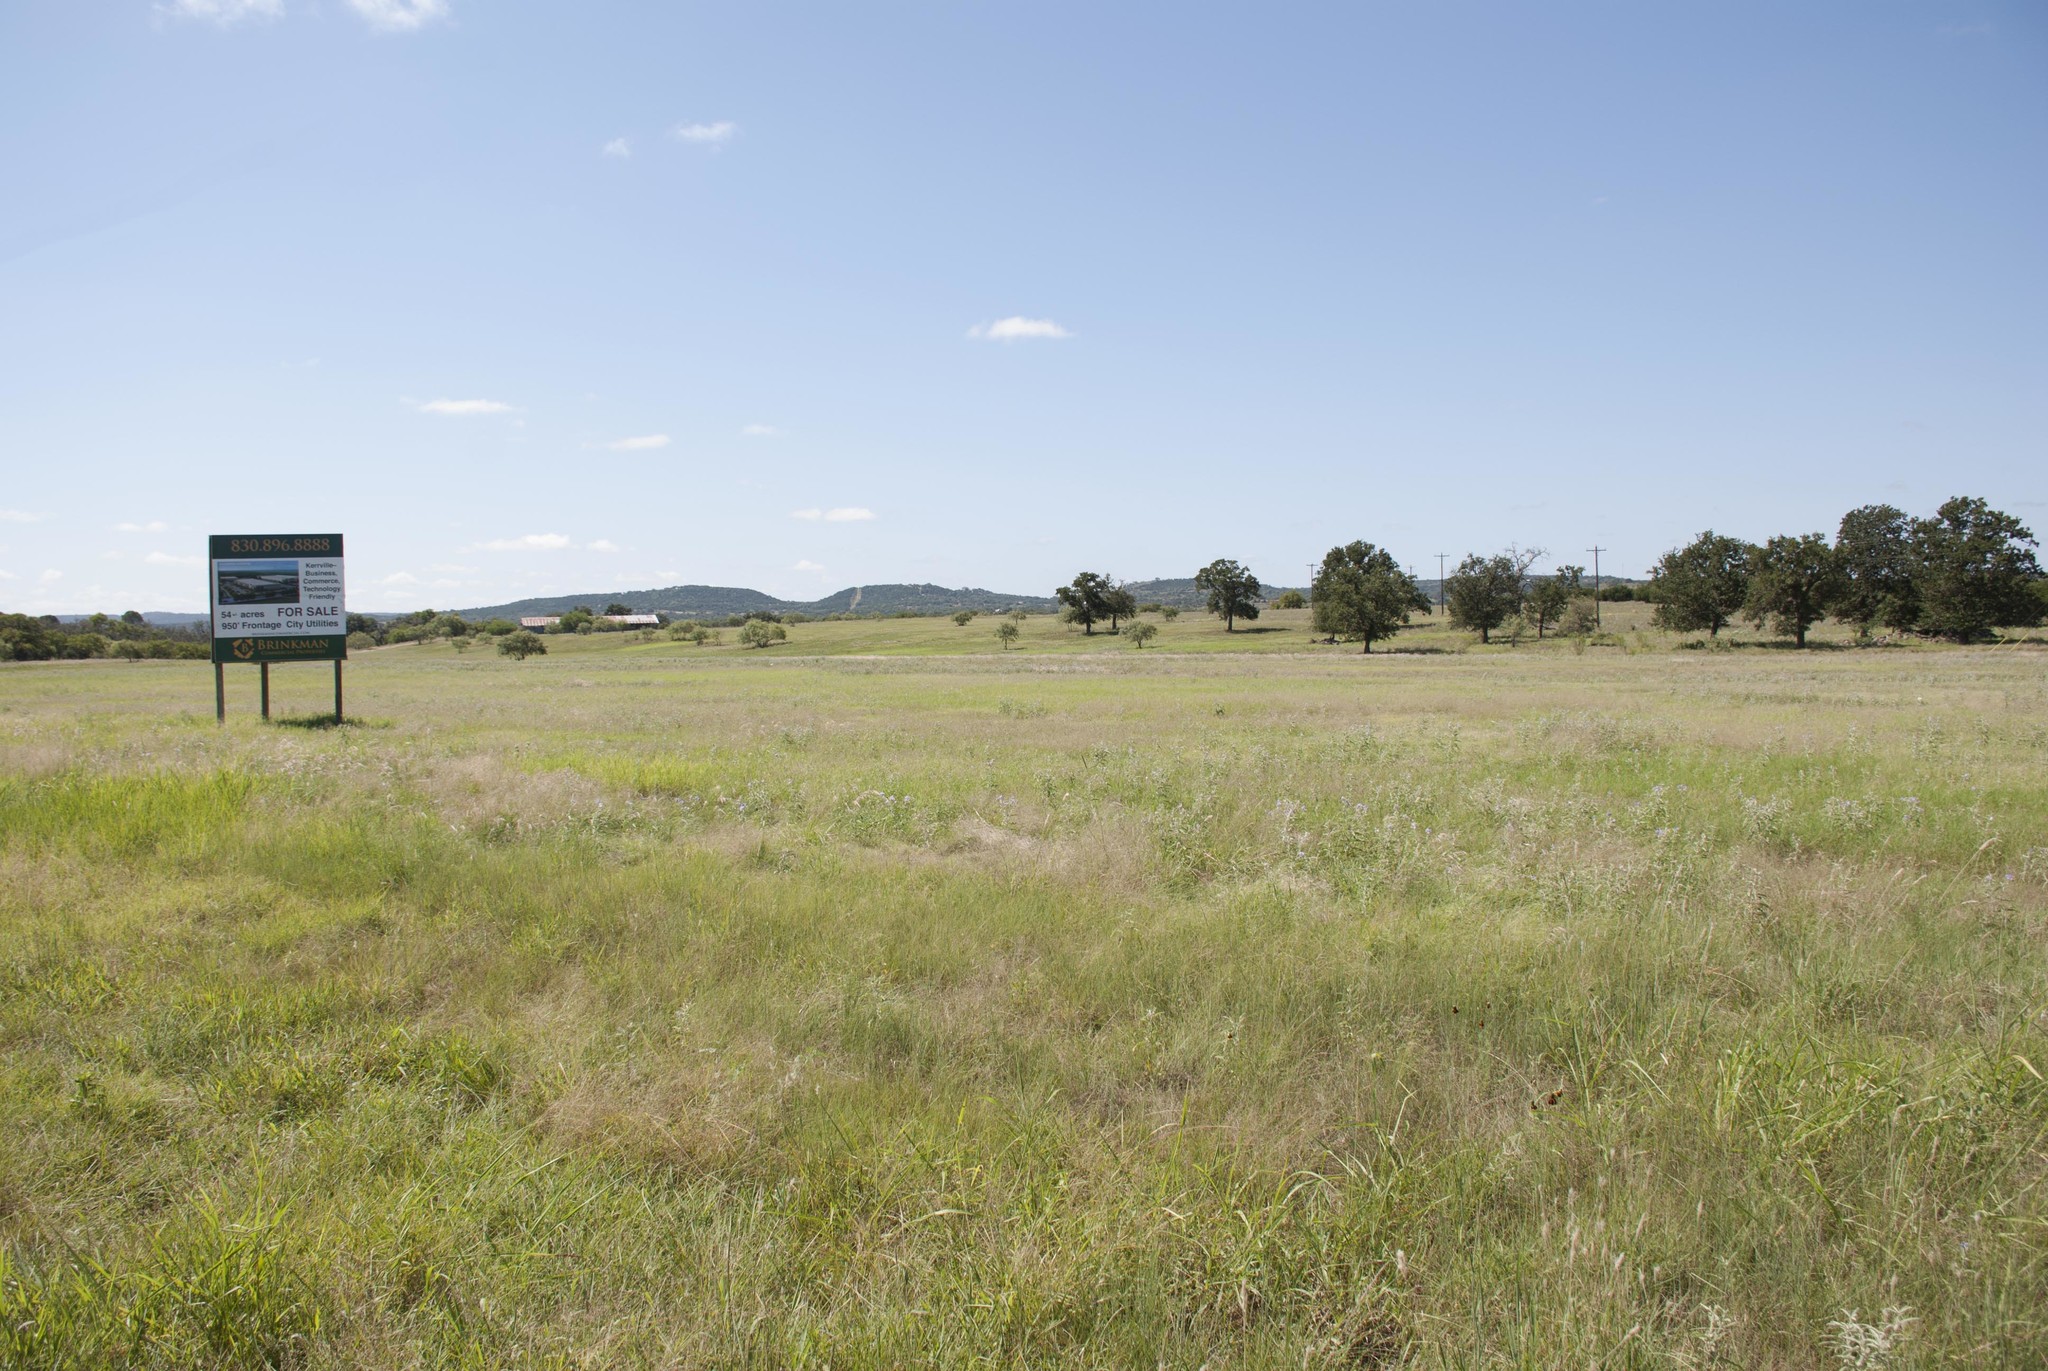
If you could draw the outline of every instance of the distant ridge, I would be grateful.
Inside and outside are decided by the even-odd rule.
[[[812,602],[783,600],[749,588],[687,585],[648,590],[594,592],[528,599],[454,611],[469,619],[557,614],[583,604],[597,610],[612,602],[627,604],[634,612],[658,612],[685,618],[720,618],[757,609],[781,614],[796,611],[816,616],[844,612],[885,615],[899,613],[944,614],[966,609],[992,613],[1018,607],[1034,612],[1052,612],[1058,608],[1056,597],[1001,593],[972,587],[954,589],[932,584],[891,583],[847,588]],[[1139,604],[1157,603],[1194,611],[1204,607],[1207,599],[1190,578],[1155,578],[1124,583]],[[206,613],[146,612],[143,618],[153,626],[167,627],[207,623]],[[1434,604],[1441,591],[1435,579],[1418,580],[1420,589]],[[1642,585],[1641,579],[1610,575],[1603,578],[1606,585]],[[1275,598],[1290,587],[1268,582],[1264,587],[1265,598]],[[64,623],[82,622],[86,615],[59,615]],[[395,617],[391,611],[372,611],[380,618]]]
[[[152,627],[178,627],[196,624],[206,624],[211,620],[208,613],[143,611],[143,620]],[[92,616],[78,614],[56,615],[60,623],[69,624],[82,623]]]
[[[951,589],[934,584],[895,584],[849,587],[815,601],[783,600],[749,588],[689,585],[634,591],[608,591],[533,598],[455,611],[468,619],[558,614],[581,605],[597,610],[610,603],[626,604],[635,613],[659,613],[688,618],[713,618],[759,610],[777,613],[800,612],[818,616],[842,612],[891,614],[907,611],[923,614],[939,614],[965,609],[988,612],[1017,608],[1046,613],[1057,606],[1052,597],[1006,594],[978,588]]]
[[[1017,608],[1046,614],[1059,608],[1055,596],[997,592],[975,587],[951,588],[929,583],[851,586],[819,599],[808,601],[784,600],[750,588],[688,585],[644,590],[597,591],[526,599],[453,611],[470,620],[559,614],[580,605],[596,610],[610,603],[626,604],[635,613],[658,613],[687,618],[715,618],[761,610],[780,614],[794,611],[819,616],[835,613],[880,614],[943,614],[965,609],[991,613]],[[1207,600],[1191,578],[1152,579],[1123,583],[1138,603],[1169,605],[1184,609],[1201,609]],[[1269,583],[1264,590],[1268,597],[1277,596],[1289,587]]]

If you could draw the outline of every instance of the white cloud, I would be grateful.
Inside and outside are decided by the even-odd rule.
[[[679,141],[716,147],[728,143],[739,129],[732,121],[717,121],[709,123],[691,123],[679,125],[671,130],[671,137]]]
[[[152,565],[175,566],[198,566],[204,564],[205,558],[198,555],[177,555],[153,550],[143,558],[145,562]]]
[[[652,434],[623,438],[607,444],[608,448],[615,451],[640,451],[660,449],[668,446],[671,440],[667,434]]]
[[[473,574],[479,571],[478,567],[455,564],[431,564],[427,570],[437,573]]]
[[[415,32],[428,23],[446,18],[448,14],[447,0],[347,0],[348,5],[375,30],[381,32]]]
[[[47,513],[25,511],[8,508],[0,508],[0,522],[11,523],[32,523],[44,521],[50,517]]]
[[[379,584],[390,586],[398,586],[418,584],[418,578],[407,572],[399,571],[383,577]]]
[[[587,550],[602,553],[610,553],[622,550],[619,545],[607,539],[598,539],[587,545]]]
[[[1043,339],[1056,340],[1073,337],[1072,333],[1052,320],[1012,316],[989,323],[974,325],[966,334],[971,339],[1006,342]]]
[[[166,522],[159,520],[155,520],[144,523],[125,521],[114,526],[116,531],[127,533],[159,533],[167,531],[169,526]]]
[[[812,508],[799,509],[791,512],[791,518],[809,521],[849,522],[868,521],[877,518],[873,511],[864,507],[837,507],[827,510]]]
[[[44,570],[38,577],[39,584],[48,586],[63,578],[63,573],[55,568]]]
[[[741,431],[741,436],[753,438],[772,438],[784,436],[784,430],[772,425],[757,423],[751,423],[744,426]]]
[[[226,27],[251,18],[274,19],[283,14],[283,0],[170,0],[155,7],[158,13],[181,19],[203,20]]]
[[[827,569],[822,565],[806,559],[801,559],[793,566],[792,570],[800,572],[823,572]]]
[[[479,550],[502,551],[547,550],[572,549],[575,545],[567,536],[554,533],[539,534],[529,534],[514,538],[489,540],[476,545]]]
[[[631,157],[631,148],[630,141],[624,137],[618,137],[607,142],[602,146],[601,153],[604,157],[618,159],[627,159]]]
[[[415,406],[419,412],[447,416],[466,416],[496,414],[510,411],[513,407],[507,403],[485,399],[454,400],[450,399],[438,399]]]
[[[0,580],[14,580],[19,578],[14,573],[2,570],[0,570]]]

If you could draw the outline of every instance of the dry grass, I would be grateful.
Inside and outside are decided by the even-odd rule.
[[[2039,655],[2020,650],[1824,653],[1523,650],[1395,657],[1105,651],[831,659],[589,640],[524,666],[417,649],[353,663],[350,695],[370,722],[327,734],[212,721],[203,670],[157,662],[0,671],[0,928],[0,1235],[8,1365],[1503,1365],[2034,1366],[2046,1358],[2048,1066],[2048,696]]]

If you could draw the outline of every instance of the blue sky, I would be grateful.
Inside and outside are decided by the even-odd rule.
[[[1629,574],[1702,527],[1750,537],[1832,527],[1846,508],[1882,499],[1917,512],[1964,492],[2048,524],[2048,10],[1999,3],[1607,4],[547,4],[481,0],[11,0],[0,29],[0,608],[41,612],[203,608],[206,533],[344,532],[353,609],[401,609],[701,581],[809,598],[850,584],[915,580],[1043,593],[1084,567],[1132,578],[1185,575],[1219,555],[1296,583],[1330,544],[1366,537],[1431,576],[1439,554],[1533,545]]]

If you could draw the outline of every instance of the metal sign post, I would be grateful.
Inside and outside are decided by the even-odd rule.
[[[333,661],[335,672],[335,723],[342,723],[341,662],[347,658],[342,534],[313,535],[214,535],[209,539],[208,587],[215,672],[217,722],[225,719],[225,665],[240,662],[259,666],[262,718],[270,719],[270,665],[286,661]]]

